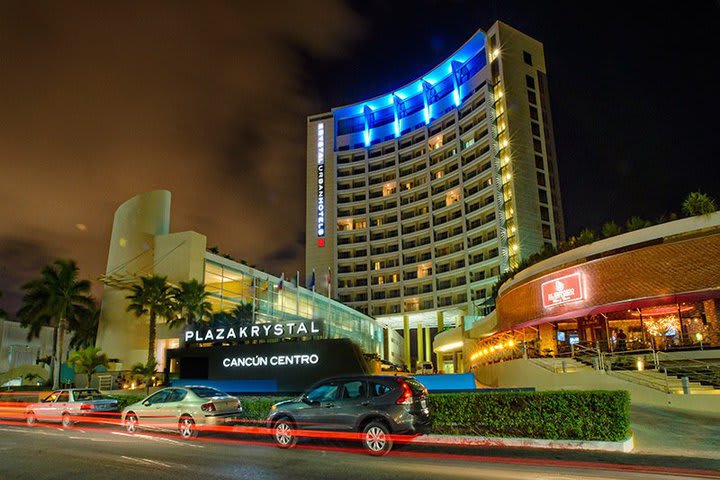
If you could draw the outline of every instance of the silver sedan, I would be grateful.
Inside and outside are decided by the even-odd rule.
[[[105,418],[116,418],[119,411],[118,400],[102,394],[98,389],[70,389],[56,390],[39,402],[26,405],[25,416],[28,425],[34,425],[39,421],[61,422],[64,428],[68,428],[80,421],[92,422]]]
[[[185,386],[183,387],[171,387],[160,390],[139,402],[128,406],[122,410],[122,422],[128,433],[134,433],[141,428],[145,429],[177,431],[185,440],[196,437],[199,429],[217,425],[231,425],[237,422],[242,416],[241,402],[236,398],[214,388],[202,386]]]

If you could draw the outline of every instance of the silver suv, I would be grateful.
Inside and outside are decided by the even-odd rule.
[[[333,378],[317,383],[306,393],[294,400],[284,401],[273,406],[267,420],[277,447],[290,448],[296,444],[299,436],[313,436],[309,432],[304,434],[301,430],[317,430],[337,432],[356,432],[367,452],[373,455],[386,455],[393,447],[393,436],[400,434],[412,435],[430,433],[431,417],[427,405],[427,389],[414,378],[399,376],[369,376],[365,375]]]

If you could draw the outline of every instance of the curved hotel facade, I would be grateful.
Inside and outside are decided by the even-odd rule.
[[[416,360],[431,360],[432,336],[446,327],[463,324],[467,330],[485,313],[483,306],[499,274],[549,244],[554,245],[565,237],[543,48],[541,43],[498,21],[488,31],[479,31],[435,68],[413,82],[376,97],[307,118],[307,193],[306,268],[309,275],[313,270],[332,296],[386,325],[385,357],[412,366]],[[452,371],[463,367],[457,355],[447,358],[438,351],[437,368]]]

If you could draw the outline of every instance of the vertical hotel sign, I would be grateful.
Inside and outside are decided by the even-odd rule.
[[[324,123],[321,122],[317,124],[317,145],[316,149],[317,159],[317,227],[318,247],[325,247],[325,199],[324,176],[325,171],[324,166],[325,145],[324,142]]]
[[[583,287],[583,280],[580,273],[576,272],[541,284],[541,288],[543,300],[543,307],[547,308],[567,303],[584,300],[585,294]]]

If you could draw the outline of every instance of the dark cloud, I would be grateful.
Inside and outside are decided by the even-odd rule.
[[[20,306],[22,295],[22,285],[39,272],[42,267],[53,261],[53,257],[44,244],[27,238],[9,237],[0,237],[0,284],[8,288],[3,288],[2,303],[1,307],[9,314],[10,318],[14,318],[16,312]]]
[[[331,0],[307,2],[69,2],[0,2],[0,240],[3,305],[15,303],[17,286],[35,274],[42,265],[58,257],[76,258],[84,275],[93,279],[104,271],[113,213],[124,200],[149,189],[165,188],[173,192],[172,231],[196,230],[205,234],[225,252],[254,264],[267,259],[269,272],[292,271],[303,268],[302,248],[283,246],[304,229],[303,206],[305,158],[305,116],[313,111],[314,99],[306,93],[308,80],[302,67],[308,58],[320,61],[341,55],[359,34],[358,19],[342,2]]]

